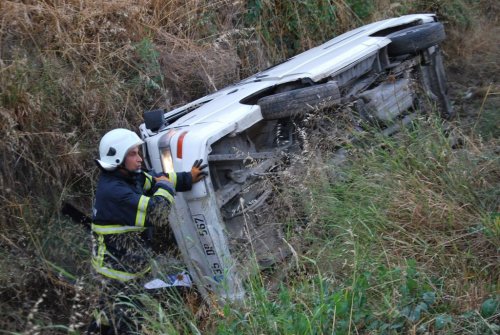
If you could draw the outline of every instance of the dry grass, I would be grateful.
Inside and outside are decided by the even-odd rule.
[[[36,187],[47,190],[46,186],[57,187],[60,191],[75,184],[87,184],[93,177],[91,171],[95,144],[106,130],[113,127],[134,128],[141,120],[143,110],[156,107],[167,108],[190,100],[204,93],[210,92],[238,79],[238,62],[234,47],[229,43],[224,47],[207,33],[210,29],[202,27],[203,18],[218,9],[223,20],[213,22],[208,19],[206,25],[214,25],[211,30],[215,33],[235,28],[229,25],[237,9],[227,1],[214,2],[193,1],[188,3],[170,1],[167,6],[158,1],[82,2],[78,1],[24,2],[3,1],[1,15],[1,75],[0,83],[2,103],[0,114],[2,121],[2,137],[6,139],[1,145],[6,170],[2,177],[3,196],[10,198],[14,189],[22,196]],[[160,53],[162,58],[148,57]],[[24,179],[25,171],[33,171]],[[47,184],[39,185],[42,178]]]
[[[14,258],[16,262],[1,262],[1,274],[12,273],[17,279],[2,275],[1,329],[23,330],[28,312],[24,307],[9,310],[22,302],[33,305],[40,296],[37,291],[46,288],[50,297],[57,297],[63,310],[70,311],[72,293],[61,289],[62,282],[52,275],[58,271],[48,265],[49,261],[76,275],[87,275],[86,262],[77,264],[88,257],[86,236],[81,228],[61,218],[58,212],[62,200],[71,200],[90,212],[96,172],[93,159],[96,155],[96,145],[104,132],[113,127],[135,128],[141,121],[143,110],[157,107],[166,108],[185,102],[239,79],[239,62],[231,37],[224,43],[217,41],[217,37],[235,29],[231,24],[240,7],[229,1],[209,2],[205,1],[138,1],[27,1],[23,2],[1,1],[0,7],[0,131],[3,140],[0,144],[2,163],[0,183],[2,245],[6,259]],[[59,313],[63,319],[52,321],[64,323],[65,313],[47,305],[44,299],[45,312],[38,315],[39,321],[47,324]],[[55,227],[63,229],[63,233],[54,231]],[[60,238],[56,244],[54,236]]]
[[[485,85],[495,81],[500,73],[500,67],[497,61],[500,50],[499,19],[500,7],[497,2],[481,1],[472,8],[470,20],[461,24],[455,23],[453,29],[447,29],[448,40],[445,45],[451,67],[449,71],[453,79],[456,76],[460,76],[463,82],[470,84]]]

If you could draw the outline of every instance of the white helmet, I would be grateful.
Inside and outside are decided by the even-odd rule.
[[[144,143],[138,136],[136,133],[126,129],[119,128],[110,131],[103,136],[99,145],[99,151],[100,159],[96,160],[102,168],[108,171],[114,171],[119,165],[123,163],[126,155],[128,151],[136,146]]]

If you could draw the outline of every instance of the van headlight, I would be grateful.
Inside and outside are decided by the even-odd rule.
[[[164,173],[172,172],[174,171],[174,167],[173,162],[171,151],[170,142],[173,136],[175,135],[176,131],[172,129],[160,138],[159,142],[159,146],[162,168]]]
[[[163,172],[167,173],[169,172],[173,172],[174,170],[173,162],[171,154],[170,148],[162,148],[160,153],[161,155],[161,160]]]

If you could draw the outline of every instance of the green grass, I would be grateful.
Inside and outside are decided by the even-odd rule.
[[[306,207],[313,218],[298,237],[306,246],[294,245],[297,250],[303,250],[296,266],[292,265],[278,291],[269,291],[264,277],[252,278],[248,285],[249,296],[243,306],[225,305],[225,317],[214,330],[215,333],[276,334],[352,334],[369,332],[377,334],[406,333],[414,329],[443,333],[461,331],[476,334],[493,334],[498,328],[494,321],[500,311],[485,319],[478,312],[478,303],[473,296],[477,289],[496,299],[498,266],[496,262],[499,244],[498,219],[491,219],[491,215],[498,207],[498,181],[492,180],[498,171],[498,159],[491,148],[476,153],[472,142],[459,149],[452,149],[439,121],[432,119],[416,123],[414,127],[392,138],[373,137],[352,150],[354,156],[348,165],[341,167],[343,179],[330,185],[323,180],[302,181],[312,192]],[[495,172],[485,173],[485,167],[496,165]]]

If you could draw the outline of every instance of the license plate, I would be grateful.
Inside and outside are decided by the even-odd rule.
[[[207,225],[205,218],[202,214],[197,214],[192,216],[194,222],[197,230],[199,240],[209,264],[213,274],[213,278],[216,282],[220,282],[224,276],[224,270],[220,261],[211,236],[209,231]]]

